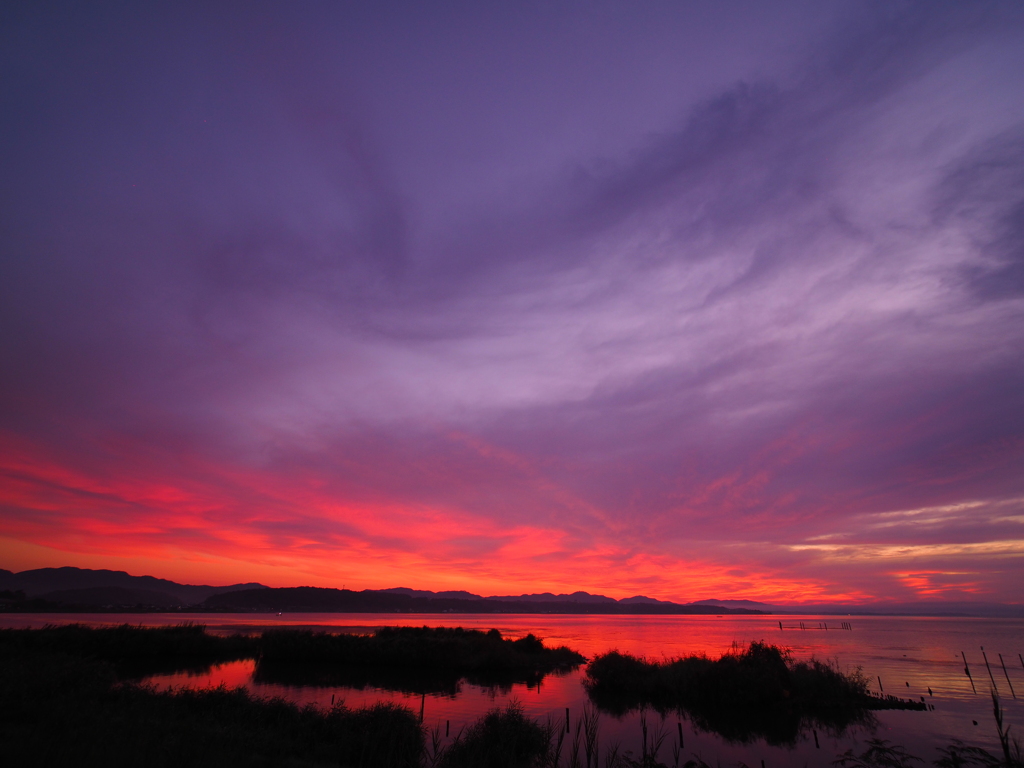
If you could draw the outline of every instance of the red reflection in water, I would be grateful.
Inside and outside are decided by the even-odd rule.
[[[153,676],[147,680],[161,690],[186,687],[191,688],[213,688],[224,686],[229,688],[250,687],[250,683],[255,667],[255,660],[247,659],[223,664],[214,665],[210,670],[201,673],[189,672]]]

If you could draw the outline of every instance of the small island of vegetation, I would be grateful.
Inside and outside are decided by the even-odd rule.
[[[504,638],[496,628],[486,632],[461,628],[387,627],[366,635],[290,630],[268,630],[260,638],[256,678],[261,681],[294,684],[334,686],[341,685],[357,688],[369,686],[419,693],[442,692],[455,693],[461,679],[486,687],[508,688],[514,683],[537,684],[546,674],[570,671],[587,661],[584,656],[566,647],[550,648],[532,634],[516,639]]]
[[[701,729],[718,733],[730,741],[745,742],[764,737],[771,744],[793,744],[804,726],[815,725],[831,732],[841,732],[851,725],[870,723],[872,709],[926,709],[924,703],[872,696],[861,672],[843,673],[835,665],[816,660],[795,662],[788,651],[767,643],[752,642],[746,650],[735,650],[714,660],[702,655],[655,662],[614,651],[595,658],[587,667],[585,684],[592,701],[602,710],[617,714],[649,706],[661,712],[676,711],[684,713]]]

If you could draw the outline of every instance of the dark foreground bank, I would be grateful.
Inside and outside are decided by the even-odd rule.
[[[563,722],[538,722],[526,717],[516,704],[490,712],[451,739],[442,739],[440,730],[426,731],[408,708],[383,704],[363,709],[299,707],[284,701],[255,698],[241,689],[163,692],[118,680],[110,664],[62,654],[21,652],[0,657],[0,735],[5,765],[89,768],[209,766],[267,766],[361,768],[684,768],[711,768],[700,756],[683,754],[682,745],[661,724],[643,728],[641,749],[625,753],[601,740],[600,718],[595,710],[588,709],[567,734]],[[1021,768],[1020,750],[1002,725],[999,704],[994,702],[1003,750],[1002,756],[955,741],[940,749],[933,764],[943,768],[971,766]],[[926,762],[887,742],[870,739],[867,750],[838,755],[834,765],[849,768],[920,766]]]
[[[7,765],[30,766],[237,766],[315,765],[385,767],[419,766],[425,740],[415,716],[408,709],[384,704],[365,709],[298,707],[284,701],[255,699],[243,690],[186,690],[166,692],[120,680],[112,664],[59,653],[23,652],[0,659],[0,732]]]
[[[256,697],[241,689],[158,691],[129,677],[139,664],[199,660],[260,651],[260,637],[219,638],[205,635],[200,626],[145,629],[130,626],[92,631],[81,626],[0,632],[0,741],[5,766],[148,766],[336,766],[344,768],[470,768],[704,768],[709,764],[687,753],[665,721],[649,711],[641,714],[640,749],[628,753],[602,739],[599,710],[588,706],[579,719],[538,722],[526,717],[516,704],[484,714],[477,722],[445,739],[439,729],[426,731],[416,715],[405,707],[383,704],[357,710],[340,706],[325,708]],[[775,680],[768,672],[779,667],[769,645],[690,667],[704,671],[684,679],[715,689],[720,711],[769,710]],[[1009,766],[1021,768],[1020,750],[1003,721],[997,698],[992,705],[1003,754],[995,754],[955,741],[937,751],[936,766]],[[904,766],[927,764],[888,742],[870,741],[867,751],[837,755],[836,766]],[[276,647],[283,659],[319,647],[325,664],[331,665],[339,647],[308,633]],[[620,677],[633,692],[658,690],[673,664],[649,665],[638,674]],[[812,696],[804,684],[789,678],[789,699],[806,702],[826,693],[837,695],[834,678],[829,684],[814,683]],[[622,672],[621,656],[612,664],[603,656],[591,665],[593,681],[609,671]],[[395,653],[403,647],[400,634],[387,638]],[[853,695],[862,690],[854,677],[844,683]],[[510,646],[518,653],[535,646],[533,640]],[[701,725],[696,707],[682,713]],[[429,635],[444,648],[445,635]],[[797,667],[779,651],[787,667]],[[481,632],[491,644],[499,638]],[[699,698],[699,685],[687,695]],[[423,661],[444,657],[424,654]],[[468,640],[453,632],[459,643]]]

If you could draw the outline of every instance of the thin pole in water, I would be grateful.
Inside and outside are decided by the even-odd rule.
[[[570,733],[570,714],[569,707],[565,707],[566,715],[566,733]]]
[[[983,654],[983,658],[985,662],[993,687],[998,695],[998,689],[996,684],[986,655],[983,646],[981,646],[981,650]]]
[[[1009,677],[1003,658],[1000,652],[999,657],[1005,675],[1012,694],[1013,698],[1016,699],[1015,692],[1012,685],[1012,682]]]
[[[446,731],[445,736],[447,737],[449,736],[450,728],[450,720],[446,720]]]
[[[965,673],[968,677],[971,683],[973,692],[976,694],[977,693],[973,678],[970,672],[966,657],[963,651],[961,651],[965,666]]]
[[[882,680],[881,682],[880,676],[878,676],[878,680],[880,691],[880,692],[884,693],[884,689],[882,685]]]
[[[681,721],[677,721],[677,725],[680,745],[680,749],[683,749],[684,747],[683,731],[682,728]]]

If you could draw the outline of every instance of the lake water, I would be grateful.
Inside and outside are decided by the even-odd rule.
[[[660,758],[671,765],[671,744],[677,740],[677,721],[683,723],[683,760],[695,753],[711,764],[760,766],[826,766],[849,747],[861,752],[868,738],[883,738],[930,762],[937,757],[936,747],[956,738],[1000,754],[989,691],[995,684],[1014,736],[1024,735],[1024,619],[800,616],[659,616],[391,614],[146,614],[0,614],[0,627],[39,627],[52,623],[168,625],[186,621],[203,622],[212,633],[256,632],[269,627],[300,627],[364,633],[381,626],[458,626],[482,629],[496,628],[508,637],[536,634],[548,645],[567,645],[590,657],[614,649],[655,658],[704,653],[714,658],[733,647],[759,639],[789,648],[796,659],[834,659],[843,671],[861,668],[877,688],[903,698],[923,698],[936,709],[927,711],[881,711],[874,727],[860,727],[839,736],[813,732],[802,733],[795,745],[769,746],[762,740],[738,744],[695,728],[686,719],[647,713],[648,727],[667,731]],[[296,702],[329,705],[334,699],[356,707],[384,700],[395,701],[422,713],[426,725],[455,733],[489,709],[515,698],[531,716],[564,724],[566,706],[574,725],[588,699],[582,685],[582,670],[561,676],[546,676],[539,685],[516,684],[508,688],[484,688],[463,682],[457,691],[419,695],[372,688],[362,690],[273,684],[253,680],[254,661],[241,661],[216,666],[204,673],[154,676],[150,681],[161,687],[244,686],[261,696],[279,696]],[[639,752],[639,714],[621,717],[601,715],[601,744]],[[977,692],[964,672],[962,652],[966,654]],[[852,631],[839,629],[843,621],[851,623]],[[988,659],[992,677],[984,662],[982,647]]]

